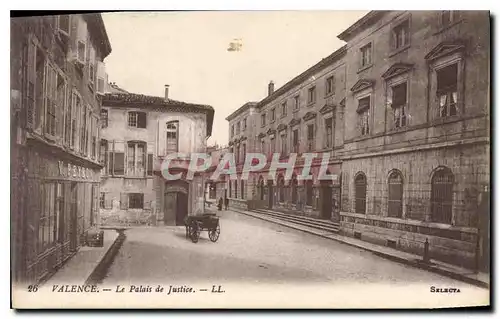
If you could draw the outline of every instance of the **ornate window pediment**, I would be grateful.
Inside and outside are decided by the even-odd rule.
[[[287,127],[287,125],[282,123],[278,125],[277,130],[277,131],[281,131],[286,129]]]
[[[233,141],[229,141],[228,145],[229,143],[229,146],[232,146],[234,144]]]
[[[334,111],[335,107],[336,106],[330,105],[325,104],[319,111],[321,114],[326,114]]]
[[[239,140],[240,142],[243,141],[247,140],[247,137],[246,136],[242,136]]]
[[[345,107],[345,98],[344,98],[340,101],[339,105],[343,108]]]
[[[262,132],[258,134],[258,138],[262,138],[266,136],[266,134]]]
[[[386,79],[386,80],[395,76],[409,72],[413,67],[413,64],[405,63],[396,63],[389,67],[388,69],[382,76],[382,78]]]
[[[293,119],[289,122],[289,126],[292,127],[297,125],[300,124],[301,120],[299,119]]]
[[[373,87],[375,83],[375,81],[370,79],[361,79],[357,81],[351,89],[352,92],[355,93],[363,90],[369,88]]]
[[[269,128],[267,132],[267,135],[270,135],[275,133],[276,131],[276,130]]]
[[[425,57],[426,60],[431,61],[441,57],[444,56],[457,52],[465,50],[465,43],[461,40],[456,40],[454,41],[444,41],[439,44],[430,51]]]
[[[303,120],[306,121],[316,118],[317,114],[316,116],[316,113],[312,112],[308,112],[303,116]]]

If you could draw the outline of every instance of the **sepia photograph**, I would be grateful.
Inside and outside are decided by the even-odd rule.
[[[10,11],[10,245],[11,309],[418,309],[455,308],[482,309],[491,307],[490,130],[491,13],[485,10],[373,11],[320,10],[222,11]]]

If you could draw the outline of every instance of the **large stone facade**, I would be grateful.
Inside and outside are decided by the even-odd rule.
[[[346,45],[287,83],[275,92],[272,84],[269,88],[269,96],[256,104],[254,118],[256,129],[249,134],[255,138],[251,151],[267,154],[278,152],[284,161],[289,153],[328,152],[330,156],[329,172],[337,175],[327,193],[315,177],[312,182],[268,180],[267,174],[268,166],[248,181],[247,194],[254,200],[246,202],[248,207],[267,207],[298,211],[313,216],[339,220],[344,234],[422,255],[427,241],[431,257],[468,267],[487,266],[489,253],[489,211],[483,209],[483,200],[489,195],[489,120],[489,12],[453,11],[372,11],[339,35]],[[241,108],[228,117],[230,128],[239,121]],[[331,214],[323,214],[325,200],[332,199]],[[331,85],[328,79],[334,75],[334,85],[331,93],[324,93]],[[298,110],[293,110],[296,95],[300,103]],[[242,138],[231,134],[231,142],[235,143]],[[298,162],[296,174],[300,174],[302,164]],[[285,101],[286,114],[280,111]],[[297,139],[292,138],[298,128]]]

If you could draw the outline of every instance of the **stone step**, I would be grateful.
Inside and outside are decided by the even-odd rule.
[[[312,221],[295,217],[297,216],[291,216],[283,213],[279,213],[262,210],[254,210],[251,212],[266,215],[278,219],[290,222],[295,224],[309,227],[321,230],[328,232],[339,233],[340,225],[332,223],[324,223]]]
[[[265,212],[270,214],[274,214],[277,216],[282,216],[288,218],[293,219],[310,222],[310,223],[323,226],[332,227],[339,227],[340,225],[341,224],[328,220],[324,220],[316,218],[305,216],[298,215],[293,213],[288,213],[280,211],[274,211],[266,209],[256,209],[259,211]]]

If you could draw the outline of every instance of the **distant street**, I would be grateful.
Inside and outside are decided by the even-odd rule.
[[[185,231],[183,227],[149,227],[127,229],[127,238],[111,267],[103,284],[127,283],[192,282],[209,280],[214,282],[277,283],[323,283],[327,282],[344,283],[388,283],[395,284],[428,283],[432,285],[459,287],[473,287],[467,284],[432,273],[387,260],[360,249],[337,242],[291,229],[230,211],[223,211],[221,215],[221,233],[218,242],[212,243],[208,238],[207,232],[202,232],[200,241],[196,244],[185,238]]]

